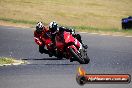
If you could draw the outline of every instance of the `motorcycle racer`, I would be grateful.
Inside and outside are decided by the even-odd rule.
[[[59,59],[65,58],[70,60],[70,62],[77,61],[81,64],[85,64],[89,63],[89,56],[88,58],[86,50],[82,45],[80,41],[79,43],[79,40],[73,36],[75,33],[76,32],[72,29],[65,28],[63,27],[59,27],[57,23],[56,22],[52,23],[49,24],[52,25],[52,29],[49,25],[49,29],[48,31],[48,27],[45,27],[42,22],[38,22],[36,26],[36,30],[34,32],[34,40],[39,46],[39,51],[41,54],[46,53],[44,54],[49,54],[50,57],[54,56],[58,58]]]
[[[52,55],[52,54],[49,50],[45,49],[45,42],[41,39],[45,39],[46,41],[47,37],[48,37],[50,36],[45,36],[46,33],[49,32],[48,28],[44,26],[42,22],[38,22],[36,26],[36,30],[34,32],[34,41],[37,42],[35,43],[39,45],[39,51],[41,54],[46,53],[44,54],[49,54],[50,58]]]
[[[54,21],[50,23],[49,26],[49,30],[51,31],[52,35],[52,41],[55,42],[55,36],[56,32],[60,32],[63,33],[64,31],[69,32],[71,33],[73,37],[77,39],[82,45],[86,50],[88,47],[87,45],[84,45],[83,41],[82,43],[81,35],[79,34],[75,34],[75,30],[61,26],[58,26],[57,22]]]

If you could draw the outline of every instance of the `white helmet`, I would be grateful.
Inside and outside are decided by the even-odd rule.
[[[43,30],[44,26],[42,22],[38,22],[36,26],[36,32],[41,33]]]
[[[49,27],[49,31],[50,29],[52,33],[53,31],[53,33],[57,31],[58,30],[58,26],[57,22],[53,21],[54,22],[50,22]]]

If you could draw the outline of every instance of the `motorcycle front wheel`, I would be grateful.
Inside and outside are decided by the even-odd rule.
[[[71,48],[69,48],[69,50],[73,57],[75,59],[81,64],[87,64],[83,58],[82,59],[81,55],[78,55],[80,54],[76,52]]]

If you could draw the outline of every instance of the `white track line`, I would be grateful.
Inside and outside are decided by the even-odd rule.
[[[124,36],[127,37],[132,37],[132,36]]]

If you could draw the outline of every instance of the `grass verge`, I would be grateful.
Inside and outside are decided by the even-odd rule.
[[[124,30],[116,28],[100,28],[89,26],[84,26],[86,25],[80,26],[70,26],[64,25],[67,27],[69,27],[75,29],[76,31],[83,32],[98,33],[112,34],[123,35],[132,35],[132,29],[126,30]],[[12,23],[16,25],[26,25],[31,28],[33,28],[36,24],[38,22],[33,21],[23,20],[19,20],[8,18],[0,18],[0,21],[4,21],[5,23],[5,24],[9,22],[10,23]],[[46,25],[49,23],[45,23]]]
[[[11,26],[23,27],[21,26],[28,27],[34,27],[35,23],[38,21],[44,21],[46,24],[54,20],[58,22],[59,24],[64,25],[72,26],[73,27],[79,31],[92,32],[101,33],[120,34],[118,33],[125,35],[132,35],[132,31],[130,30],[125,30],[127,31],[121,30],[121,19],[132,15],[132,4],[131,6],[132,0],[1,0],[0,3],[0,25],[2,25],[5,23],[8,27],[7,23],[12,25],[8,25]]]
[[[21,60],[17,60],[14,58],[2,57],[0,57],[0,66],[13,65],[17,65],[26,63],[26,62]]]
[[[0,65],[6,64],[10,64],[14,62],[13,59],[13,58],[0,57]]]
[[[131,6],[132,1],[130,0],[1,0],[0,3],[0,18],[2,18],[2,20],[9,21],[11,21],[15,23],[19,22],[24,23],[33,24],[34,22],[41,21],[48,23],[54,20],[58,22],[59,24],[73,26],[82,25],[89,26],[93,26],[97,28],[121,28],[121,19],[132,15],[132,4]]]
[[[21,20],[19,20],[8,18],[0,18],[0,21],[4,21],[8,22],[17,23],[22,24],[20,23],[25,24],[31,24],[32,25],[37,23],[34,21]]]
[[[108,34],[113,35],[111,34],[117,35],[130,36],[132,35],[132,29],[126,29],[126,30],[115,28],[100,28],[89,26],[70,26],[70,28],[72,28],[76,30],[77,31],[82,32],[95,33],[104,34]]]

